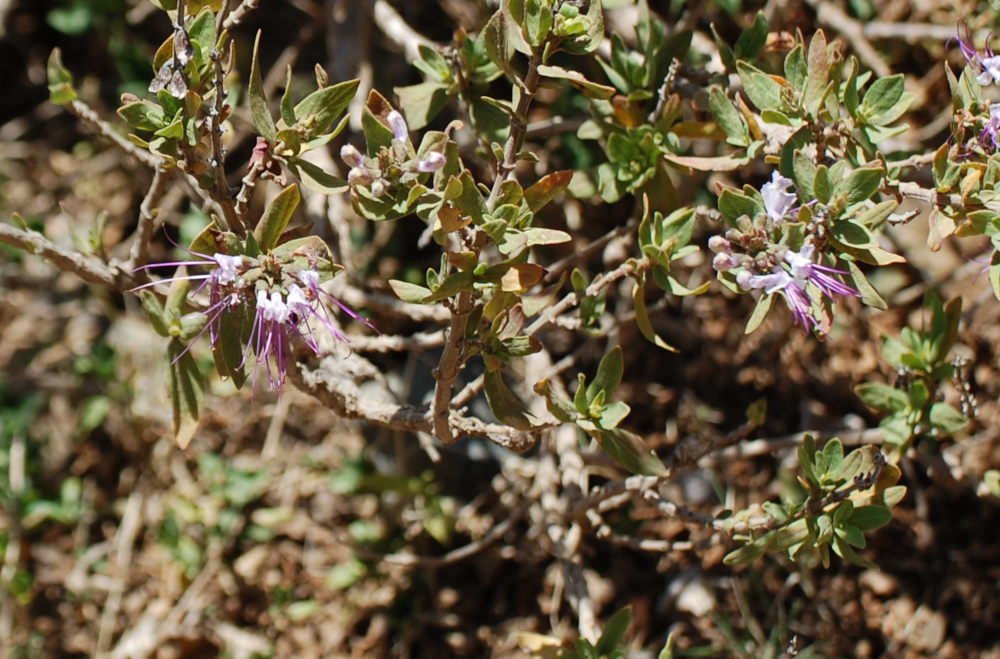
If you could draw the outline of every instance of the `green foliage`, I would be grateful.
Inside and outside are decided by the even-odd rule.
[[[807,433],[798,452],[800,472],[797,478],[800,491],[799,496],[780,502],[766,502],[763,506],[764,517],[760,518],[760,511],[750,508],[734,513],[726,511],[720,523],[734,532],[734,538],[745,543],[725,557],[725,563],[733,565],[749,564],[769,552],[785,551],[789,558],[809,567],[819,564],[829,567],[831,550],[845,561],[866,567],[875,567],[855,551],[867,546],[863,533],[883,526],[891,520],[891,508],[905,496],[905,487],[896,485],[900,476],[899,469],[886,461],[875,446],[865,446],[854,450],[845,456],[841,442],[834,438],[818,449],[812,436]]]
[[[890,447],[890,459],[895,462],[902,458],[918,440],[928,448],[962,430],[969,421],[963,414],[942,400],[940,393],[941,385],[955,376],[955,368],[948,356],[956,342],[959,323],[961,319],[961,299],[957,298],[945,304],[932,290],[924,296],[924,308],[930,312],[930,323],[919,329],[904,326],[898,338],[882,336],[882,354],[898,375],[896,387],[880,383],[866,383],[858,385],[855,390],[863,402],[870,407],[887,413],[880,423],[885,443]]]
[[[623,357],[621,347],[616,345],[601,361],[594,378],[588,385],[584,374],[578,374],[578,385],[572,401],[557,393],[545,379],[535,385],[535,392],[544,397],[550,413],[562,422],[574,424],[594,439],[609,456],[630,472],[637,474],[660,475],[665,474],[665,468],[657,456],[647,448],[639,436],[618,426],[630,412],[630,408],[625,402],[611,400],[621,381],[623,373]]]

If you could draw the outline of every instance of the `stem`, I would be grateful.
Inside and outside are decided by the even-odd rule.
[[[434,435],[444,444],[450,444],[456,439],[450,424],[450,408],[454,382],[466,359],[462,345],[469,316],[475,307],[473,291],[462,291],[458,296],[453,310],[446,341],[439,364],[434,373],[436,383],[431,412]],[[527,125],[527,114],[536,92],[540,78],[538,67],[542,61],[543,44],[534,52],[529,60],[527,72],[520,86],[520,92],[509,135],[504,147],[502,162],[498,163],[496,176],[486,205],[490,209],[499,197],[504,181],[514,178],[517,154],[523,141]],[[482,231],[476,229],[472,239],[473,249],[478,255],[483,246],[484,238]]]
[[[260,0],[243,0],[239,6],[226,17],[222,25],[224,29],[229,30],[238,25],[245,19],[248,14],[256,8]]]
[[[119,282],[113,270],[102,262],[94,258],[75,251],[65,250],[56,245],[38,232],[22,229],[6,224],[0,224],[0,241],[48,259],[61,270],[72,272],[87,282],[104,286],[113,289],[119,289]],[[126,278],[131,275],[126,273]]]
[[[212,194],[213,198],[218,202],[228,224],[232,227],[239,227],[246,228],[244,216],[237,213],[234,203],[230,195],[224,167],[225,151],[221,142],[222,129],[221,124],[225,106],[224,101],[226,94],[224,82],[224,74],[220,52],[213,50],[211,54],[215,70],[215,95],[214,104],[209,112],[210,122],[209,130],[212,147],[212,157],[210,165],[214,173],[214,188]]]
[[[108,139],[121,149],[135,158],[150,168],[158,168],[162,166],[163,162],[161,158],[135,145],[116,131],[91,108],[84,102],[78,99],[73,99],[67,107],[69,111],[80,119],[94,127],[104,137]]]
[[[158,168],[154,172],[153,179],[147,192],[140,206],[139,220],[131,248],[129,260],[123,268],[130,273],[138,266],[146,263],[150,241],[157,213],[156,207],[165,191],[168,183],[172,177],[172,171]]]

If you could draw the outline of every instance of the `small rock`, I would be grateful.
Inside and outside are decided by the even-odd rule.
[[[862,573],[859,580],[860,584],[878,596],[889,596],[896,592],[898,588],[898,580],[894,577],[878,570],[870,569]]]

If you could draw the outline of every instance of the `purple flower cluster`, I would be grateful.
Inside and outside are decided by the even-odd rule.
[[[392,147],[375,158],[365,156],[357,148],[350,144],[345,144],[340,151],[341,157],[350,168],[347,181],[353,186],[359,185],[368,186],[376,197],[382,197],[394,179],[401,173],[404,181],[408,178],[417,179],[412,174],[408,177],[406,172],[431,173],[438,171],[445,165],[446,159],[442,153],[435,151],[428,153],[421,159],[412,158],[412,151],[409,147],[409,130],[405,120],[400,112],[393,110],[386,115],[386,121],[393,134]]]
[[[987,43],[984,48],[983,56],[976,50],[972,43],[972,39],[967,26],[961,26],[966,28],[964,36],[959,28],[959,34],[956,39],[967,63],[977,71],[977,82],[984,87],[993,84],[1000,84],[1000,56],[995,53]]]
[[[206,288],[210,304],[202,313],[206,326],[189,342],[188,350],[207,330],[213,350],[220,343],[224,316],[228,314],[242,314],[248,305],[253,305],[254,315],[243,351],[243,359],[237,368],[242,368],[252,360],[254,384],[258,368],[263,366],[267,371],[269,387],[279,391],[294,360],[293,341],[300,340],[317,356],[323,355],[318,332],[320,328],[338,341],[348,345],[348,338],[338,329],[330,309],[331,305],[373,329],[372,325],[321,287],[319,270],[309,268],[299,269],[293,273],[282,272],[279,284],[271,283],[270,278],[256,275],[252,282],[247,272],[260,269],[257,260],[249,257],[220,254],[208,255],[192,253],[201,260],[152,264],[146,267],[201,265],[214,268],[208,274],[180,276],[140,286],[136,290],[166,282],[181,280],[202,280],[196,293]]]
[[[713,236],[707,244],[714,254],[712,263],[715,270],[744,291],[761,290],[765,295],[781,294],[798,324],[808,333],[815,329],[825,331],[822,318],[815,313],[811,293],[832,300],[837,296],[859,296],[859,292],[836,277],[847,272],[817,263],[813,240],[809,236],[799,251],[792,251],[784,245],[786,224],[795,221],[791,218],[798,206],[798,197],[792,189],[795,183],[775,170],[770,180],[760,188],[764,211],[755,218],[740,218],[736,228],[730,229],[725,236]]]
[[[787,251],[783,260],[788,268],[776,264],[769,274],[754,274],[749,270],[743,270],[737,274],[737,282],[744,290],[762,289],[767,294],[781,293],[797,322],[807,333],[819,326],[819,320],[813,313],[811,300],[806,290],[807,284],[812,284],[824,296],[832,300],[835,295],[848,296],[859,296],[858,291],[831,275],[836,274],[844,275],[849,273],[813,262],[814,245],[806,244],[797,252]]]

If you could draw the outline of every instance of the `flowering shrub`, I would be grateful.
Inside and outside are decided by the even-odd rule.
[[[176,440],[185,449],[197,432],[208,377],[197,356],[210,349],[216,376],[240,386],[303,389],[336,413],[420,436],[431,452],[470,436],[514,452],[577,450],[589,438],[610,460],[583,475],[563,525],[579,534],[608,529],[602,504],[623,496],[728,537],[735,545],[725,562],[746,565],[770,553],[808,568],[831,565],[830,553],[867,568],[865,533],[885,525],[904,495],[899,463],[960,433],[976,409],[966,388],[961,412],[943,398],[959,371],[950,355],[958,339],[961,303],[926,294],[931,324],[882,341],[885,360],[900,375],[897,384],[864,383],[855,388],[861,401],[884,416],[878,442],[848,451],[838,438],[801,434],[795,483],[777,501],[696,512],[664,500],[661,487],[757,431],[767,422],[764,405],[752,405],[740,432],[722,442],[680,443],[667,450],[628,426],[632,407],[619,398],[629,349],[676,351],[691,343],[662,323],[664,306],[683,313],[682,297],[714,296],[720,305],[752,297],[744,332],[797,325],[810,346],[863,319],[864,308],[889,310],[878,281],[884,272],[907,261],[885,237],[914,216],[901,203],[916,198],[932,204],[929,243],[936,249],[949,237],[985,237],[991,246],[989,280],[1000,298],[1000,108],[983,89],[1000,85],[1000,58],[988,45],[979,52],[967,30],[954,40],[966,64],[958,73],[944,65],[954,104],[951,138],[931,156],[903,154],[897,147],[913,97],[900,74],[875,75],[820,29],[808,37],[772,32],[763,12],[733,41],[717,34],[710,54],[689,30],[668,26],[638,0],[634,35],[607,34],[600,1],[505,0],[476,31],[459,30],[447,48],[418,45],[414,65],[424,81],[381,93],[358,80],[333,81],[319,64],[306,93],[290,68],[280,100],[262,74],[265,33],[258,33],[244,72],[233,32],[256,2],[163,1],[173,29],[155,54],[145,95],[124,94],[118,116],[131,133],[124,139],[81,100],[71,70],[54,50],[47,66],[51,100],[87,120],[155,174],[124,260],[65,250],[26,226],[5,226],[0,240],[42,255],[89,282],[137,296],[156,332],[165,338]],[[386,277],[351,272],[348,220],[333,218],[333,232],[292,222],[304,196],[379,226],[420,222],[419,237],[406,234],[403,259],[435,249],[432,268],[402,268]],[[419,405],[361,392],[361,382],[379,369],[352,350],[352,340],[372,351],[434,351],[433,386]],[[182,186],[205,218],[184,248],[190,259],[155,261],[157,210],[168,184]],[[565,208],[633,208],[628,221],[595,238]],[[227,142],[237,128],[256,138],[247,164],[234,163]],[[597,366],[563,380],[564,371],[575,370],[596,337],[609,343]],[[540,162],[538,142],[550,129],[565,137],[565,151]],[[601,650],[617,647],[627,621],[617,616]],[[647,344],[623,347],[617,337],[634,326]],[[929,165],[934,189],[922,188],[911,174]],[[580,632],[596,640],[592,615],[580,614]],[[606,248],[609,254],[597,272],[586,257]],[[615,298],[616,283],[627,287],[626,302]],[[617,240],[626,250],[615,259],[609,247]]]

